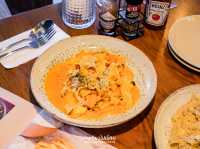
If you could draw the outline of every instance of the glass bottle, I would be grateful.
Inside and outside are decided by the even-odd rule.
[[[145,12],[145,23],[148,28],[156,29],[160,29],[165,26],[166,22],[169,12],[169,11],[171,0],[148,0],[146,1]]]
[[[98,14],[99,18],[99,28],[100,26],[99,33],[102,34],[111,36],[115,36],[116,34],[116,29],[117,13],[117,8],[118,10],[117,4],[117,0],[99,0],[97,4],[98,6],[99,16]]]
[[[127,4],[126,11],[126,17],[130,19],[132,19],[139,16],[139,14],[141,10],[141,5],[143,1],[144,0],[126,0]]]
[[[143,28],[143,14],[141,10],[143,0],[121,0],[120,5],[119,11],[118,15],[119,15],[118,21],[120,28],[120,32],[122,33],[122,37],[126,40],[129,40],[137,38],[143,35],[144,31]]]

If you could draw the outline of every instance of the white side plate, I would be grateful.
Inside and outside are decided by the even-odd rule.
[[[179,89],[173,93],[169,96],[165,100],[160,107],[158,111],[155,119],[154,128],[154,136],[156,145],[158,149],[169,149],[169,145],[168,143],[171,127],[171,119],[178,109],[188,102],[191,99],[192,95],[195,95],[200,97],[200,84],[196,84],[194,85],[186,86],[186,87]]]
[[[170,45],[168,45],[168,47],[171,54],[174,56],[175,59],[177,59],[182,64],[187,67],[195,71],[200,72],[200,69],[197,68],[193,66],[191,64],[188,64],[187,62],[184,61],[176,55],[177,55],[171,47]],[[169,43],[168,43],[169,44]]]
[[[171,28],[169,32],[168,38],[170,45],[176,54],[182,59],[188,63],[200,69],[200,26],[200,15],[191,15],[193,16],[188,16],[177,20]]]

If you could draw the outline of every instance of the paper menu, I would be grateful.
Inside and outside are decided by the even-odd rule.
[[[0,148],[4,148],[15,139],[15,137],[21,133],[31,122],[36,115],[37,115],[37,111],[35,108],[35,106],[30,103],[26,101],[22,98],[0,87],[0,97],[1,107],[0,105],[1,110],[0,128]]]
[[[2,119],[8,112],[9,114],[9,110],[10,112],[15,106],[15,105],[11,103],[6,100],[4,100],[4,99],[0,97],[0,119]]]
[[[67,125],[66,125],[59,129],[55,132],[47,136],[45,136],[41,138],[37,138],[31,139],[25,138],[21,136],[17,136],[13,142],[9,145],[7,149],[57,149],[59,148],[60,149],[116,149],[116,148],[110,145],[105,143],[100,140],[97,140],[92,136],[83,131],[79,128],[73,126]],[[67,143],[66,146],[62,147],[60,147],[61,145],[57,148],[56,145],[54,144],[45,144],[45,142],[51,142],[51,140],[55,140],[58,138],[64,138]],[[41,142],[42,145],[41,148],[37,145]]]
[[[22,98],[0,87],[0,149],[35,149],[35,145],[40,141],[44,142],[50,139],[56,140],[58,138],[63,138],[69,143],[67,144],[74,147],[69,149],[116,149],[116,148],[99,140],[93,136],[76,127],[68,125],[64,125],[60,122],[56,120],[49,114],[45,111],[39,108],[28,102]],[[19,135],[25,130],[29,129],[32,124],[39,124],[43,129],[50,128],[55,128],[55,129],[55,131],[47,136],[35,138],[26,138]],[[60,129],[56,129],[57,127],[61,127]],[[68,148],[63,148],[66,149]]]

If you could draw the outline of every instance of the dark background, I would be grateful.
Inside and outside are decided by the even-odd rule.
[[[6,2],[12,14],[15,14],[25,11],[37,8],[47,5],[52,4],[52,0],[6,0]]]

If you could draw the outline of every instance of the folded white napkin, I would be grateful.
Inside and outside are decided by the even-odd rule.
[[[51,38],[49,42],[42,46],[42,47],[35,49],[30,48],[19,51],[11,55],[4,57],[0,59],[0,63],[6,68],[8,69],[16,67],[29,61],[39,56],[46,50],[51,46],[57,42],[65,38],[71,37],[60,28],[55,24],[55,26],[56,34]],[[25,38],[29,38],[28,37],[30,33],[30,30],[28,30],[10,38],[1,42],[0,43],[0,49],[5,47],[9,45],[10,44]],[[24,43],[23,43],[17,47],[22,47]]]

